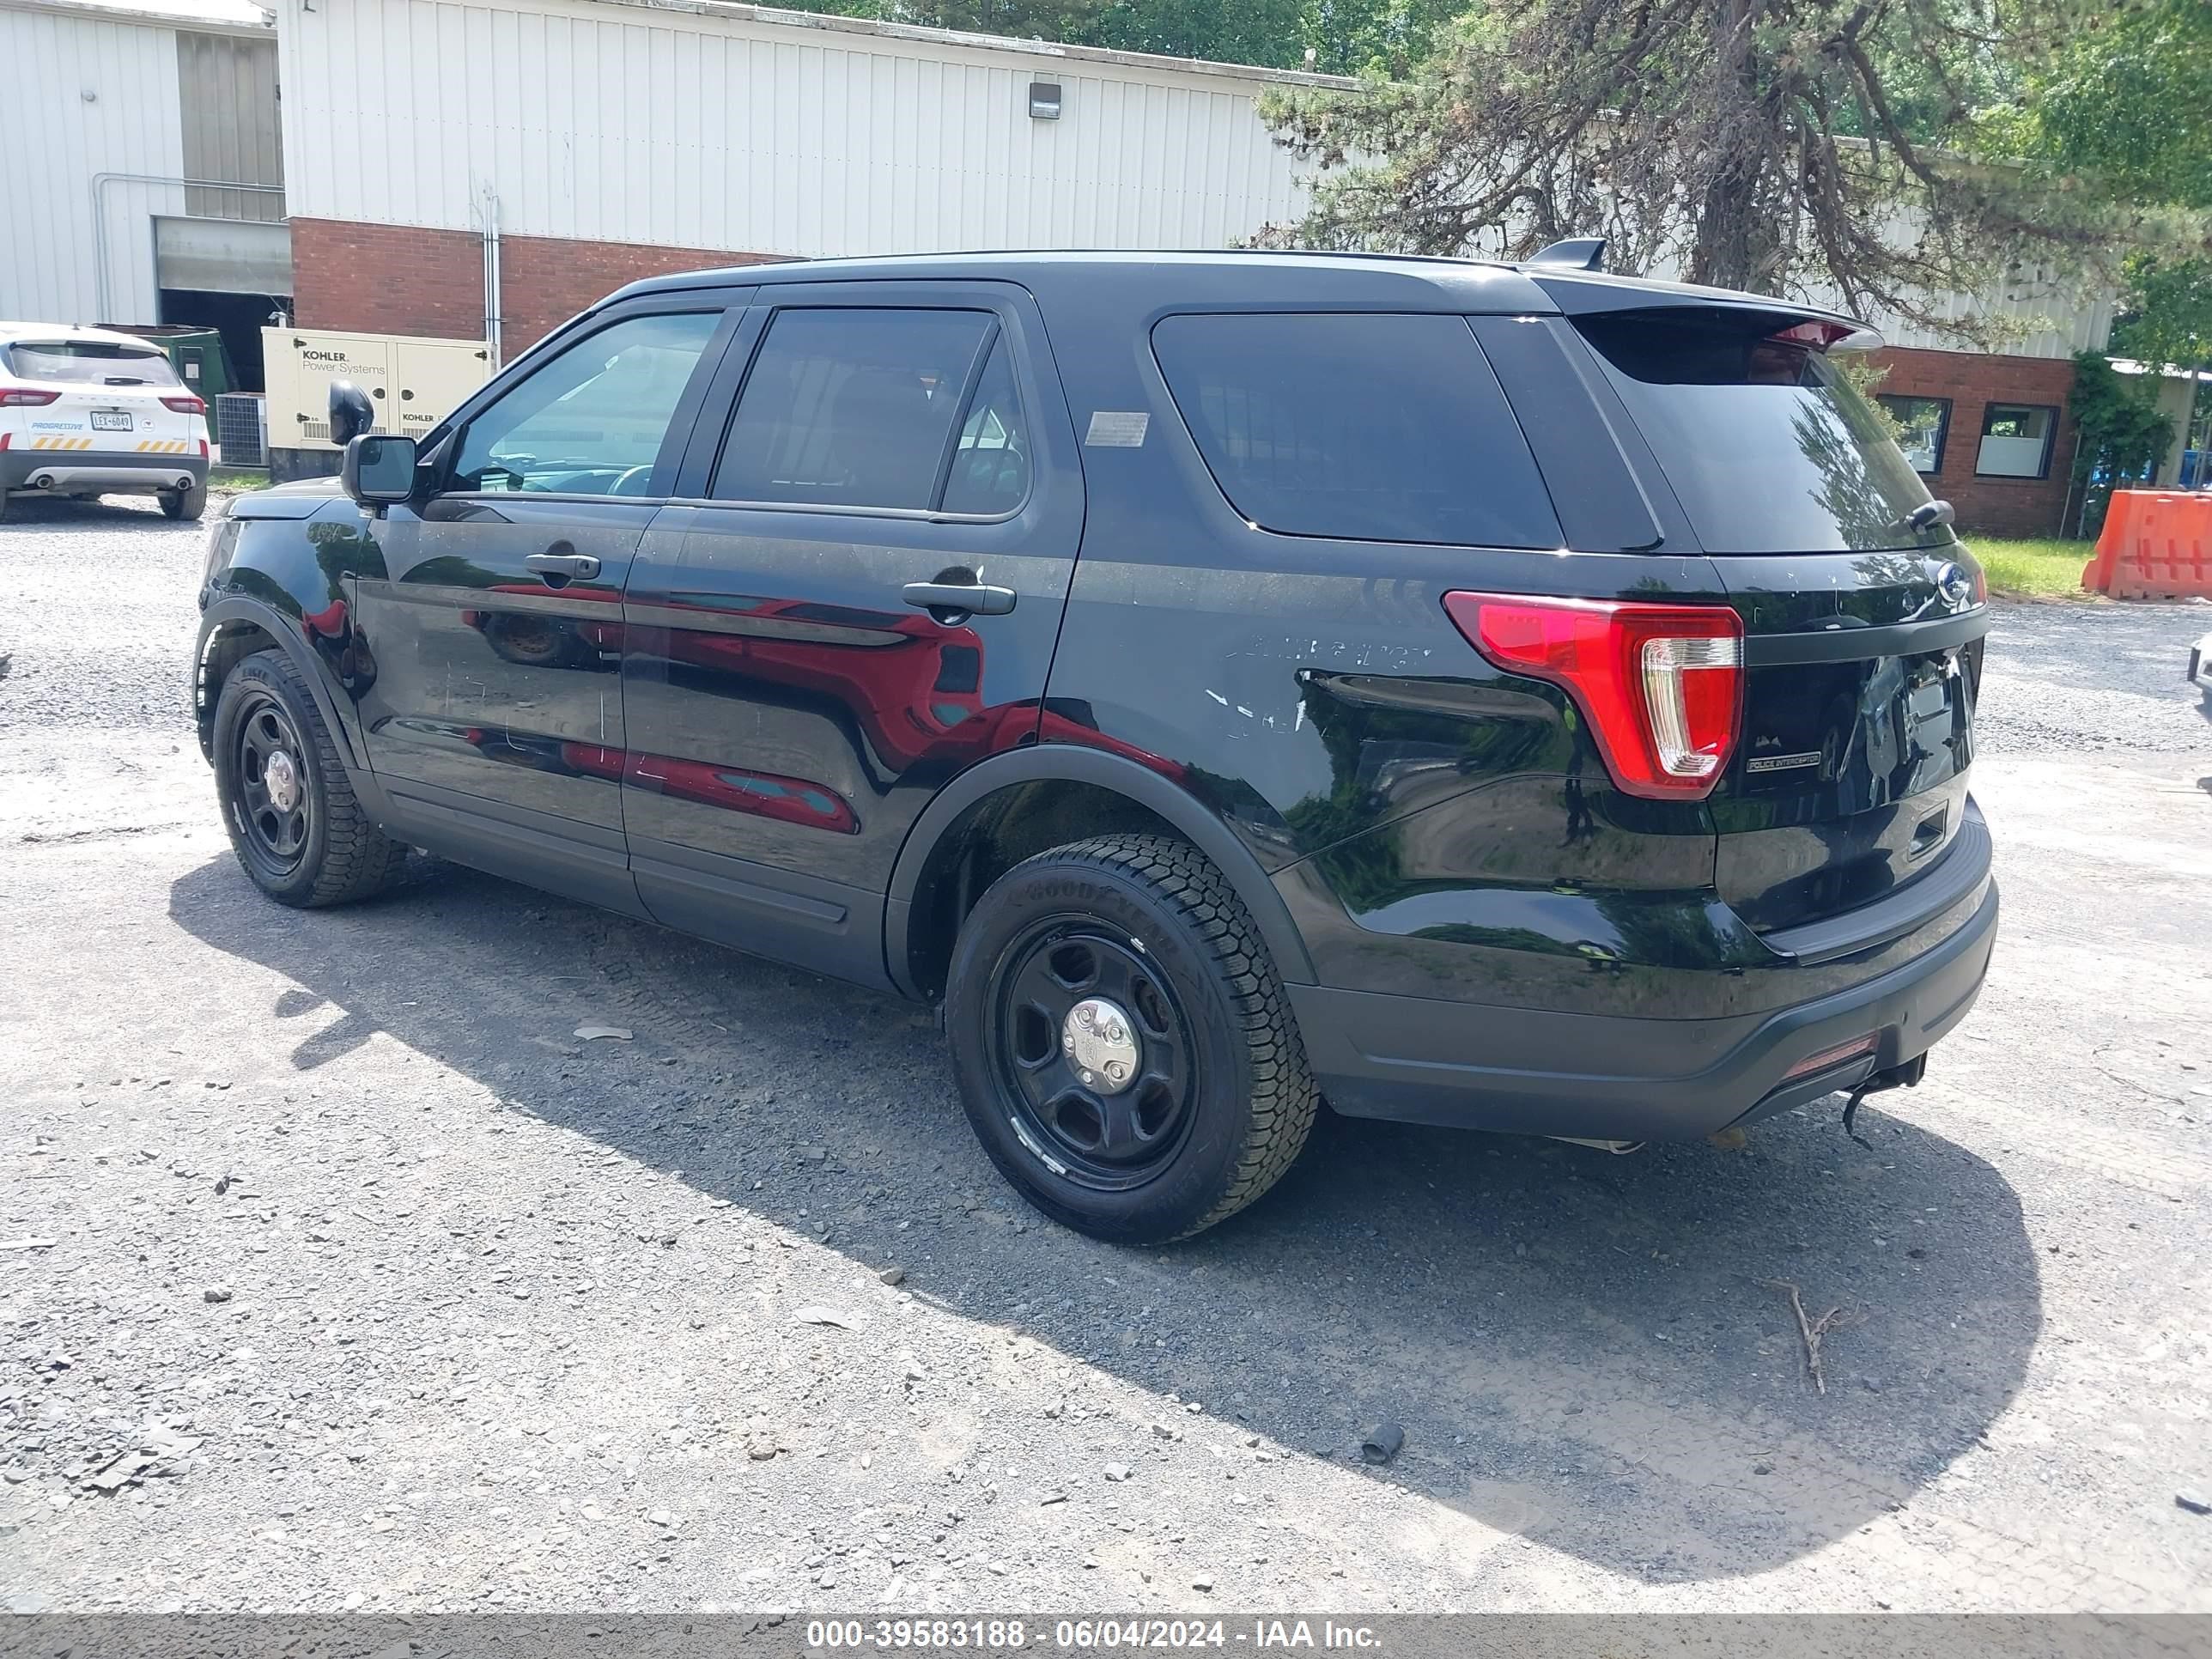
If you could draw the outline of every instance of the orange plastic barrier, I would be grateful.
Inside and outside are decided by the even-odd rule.
[[[2100,536],[2081,580],[2085,591],[2106,592],[2116,598],[2212,598],[2212,493],[2125,490],[2113,492]]]

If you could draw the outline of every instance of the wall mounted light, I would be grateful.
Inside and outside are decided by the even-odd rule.
[[[1062,88],[1058,82],[1032,82],[1029,87],[1029,114],[1032,119],[1057,120],[1060,118],[1062,103]]]

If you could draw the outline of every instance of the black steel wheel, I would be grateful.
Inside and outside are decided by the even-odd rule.
[[[246,658],[233,667],[218,696],[213,726],[213,757],[218,796],[234,852],[246,874],[270,896],[295,908],[325,906],[366,897],[392,884],[402,874],[408,848],[388,838],[370,821],[356,796],[323,715],[296,667],[281,649],[271,648]]]
[[[314,807],[313,793],[307,785],[305,744],[283,706],[270,690],[252,686],[245,690],[237,716],[233,760],[234,803],[246,855],[274,879],[286,879],[296,871],[308,843]]]
[[[1080,915],[1045,919],[1031,928],[1000,975],[989,1042],[1004,1088],[1024,1128],[1056,1156],[1073,1180],[1100,1191],[1127,1190],[1152,1178],[1172,1161],[1190,1127],[1199,1068],[1191,1025],[1167,977],[1127,938],[1114,936]]]
[[[1290,1167],[1309,1133],[1318,1099],[1280,981],[1251,917],[1226,879],[1196,848],[1167,836],[1107,835],[1042,853],[1010,870],[985,892],[965,919],[951,968],[945,1021],[965,1109],[981,1141],[1000,1170],[1040,1210],[1076,1230],[1121,1243],[1163,1243],[1203,1231],[1261,1196]]]

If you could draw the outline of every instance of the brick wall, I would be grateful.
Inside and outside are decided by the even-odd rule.
[[[1931,493],[1954,504],[1960,530],[2006,536],[2048,537],[2057,534],[2076,437],[2066,410],[2075,375],[2070,361],[1898,348],[1875,355],[1889,371],[1875,390],[1882,394],[1948,398],[1952,404],[1939,474],[1928,480]],[[2060,410],[2045,477],[2039,480],[1978,476],[1976,469],[1985,407],[1991,403],[2052,405]]]
[[[477,339],[483,337],[482,241],[474,233],[294,217],[291,223],[296,323],[306,328]],[[502,348],[509,360],[568,318],[623,284],[641,277],[725,265],[763,263],[771,255],[511,235],[501,237]]]

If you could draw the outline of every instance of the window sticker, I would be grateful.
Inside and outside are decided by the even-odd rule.
[[[1086,447],[1140,447],[1144,442],[1149,422],[1149,412],[1104,410],[1094,410],[1091,418],[1085,441]]]

